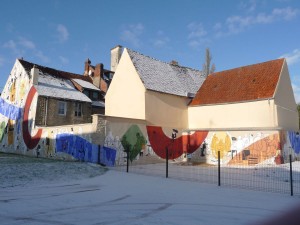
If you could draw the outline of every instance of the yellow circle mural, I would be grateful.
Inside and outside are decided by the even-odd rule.
[[[229,135],[225,132],[218,132],[213,135],[210,148],[211,148],[212,153],[215,158],[218,158],[218,151],[220,151],[220,158],[222,159],[231,149],[231,139]]]

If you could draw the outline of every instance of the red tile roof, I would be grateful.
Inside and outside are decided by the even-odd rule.
[[[195,97],[190,104],[192,106],[210,104],[231,103],[235,102],[250,101],[269,98],[273,97],[279,78],[284,61],[284,58],[252,65],[237,68],[219,72],[209,75],[198,91]]]

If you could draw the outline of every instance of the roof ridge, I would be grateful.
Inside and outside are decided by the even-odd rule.
[[[239,69],[253,66],[257,66],[263,64],[269,63],[282,60],[285,60],[285,58],[277,58],[279,59],[268,60],[268,61],[256,63],[242,66],[229,69],[216,72],[210,73],[214,75],[214,76],[216,75],[220,73],[221,73],[237,69]]]
[[[183,68],[190,69],[196,71],[202,72],[202,70],[200,70],[193,68],[185,66],[177,65],[173,65],[172,63],[163,61],[153,57],[149,56],[146,55],[136,51],[126,47],[124,48],[132,52],[136,53],[140,55],[151,59],[157,61],[171,66]]]
[[[76,73],[70,72],[65,71],[56,69],[54,68],[49,67],[37,64],[23,59],[19,59],[17,60],[22,61],[35,65],[35,66],[47,69],[55,70],[61,72],[68,73],[76,75],[83,76],[81,75]]]
[[[87,82],[91,82],[91,80],[89,77],[81,75],[76,73],[64,71],[49,67],[40,65],[23,59],[18,59],[18,60],[27,70],[29,69],[28,67],[32,65],[32,66],[36,65],[35,66],[44,73],[46,73],[52,76],[56,76],[61,78],[68,79],[76,78],[87,81]],[[55,74],[51,74],[51,72],[56,72]],[[28,65],[25,65],[23,64],[27,64]]]

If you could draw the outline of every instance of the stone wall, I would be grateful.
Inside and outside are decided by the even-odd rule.
[[[80,103],[82,104],[82,115],[80,116],[75,116],[75,106],[74,101],[66,100],[62,100],[51,98],[47,98],[39,95],[38,99],[36,116],[35,120],[35,124],[39,126],[57,126],[75,124],[90,123],[92,122],[91,113],[92,115],[92,110],[91,103],[84,102]],[[59,101],[63,101],[67,103],[66,111],[66,115],[59,115],[58,112],[58,103]]]

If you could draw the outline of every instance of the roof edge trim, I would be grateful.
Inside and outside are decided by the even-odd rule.
[[[205,106],[209,106],[224,105],[234,104],[241,103],[257,102],[259,101],[274,100],[274,97],[270,97],[272,98],[265,98],[253,100],[240,101],[232,102],[221,103],[205,104],[193,105],[189,105],[189,107],[194,107]]]

